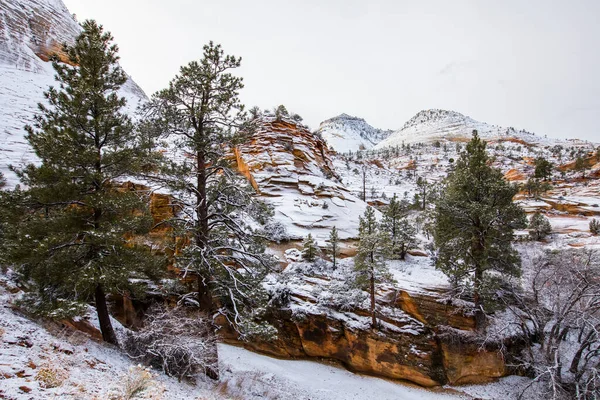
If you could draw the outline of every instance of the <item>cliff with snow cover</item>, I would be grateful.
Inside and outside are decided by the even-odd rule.
[[[4,173],[8,180],[9,186],[13,186],[18,182],[15,175],[9,170],[9,165],[20,166],[37,160],[24,138],[25,134],[24,126],[32,123],[34,117],[38,111],[37,104],[44,101],[43,92],[50,86],[55,84],[53,67],[48,60],[55,54],[62,60],[67,61],[62,49],[62,43],[72,43],[81,30],[79,25],[61,0],[1,0],[0,5],[0,171]],[[128,100],[127,111],[132,115],[139,104],[147,99],[143,91],[133,80],[129,79],[120,92]]]

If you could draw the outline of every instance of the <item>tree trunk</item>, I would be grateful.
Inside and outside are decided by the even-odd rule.
[[[196,218],[197,216],[195,237],[196,245],[201,249],[205,249],[208,243],[209,231],[207,191],[206,161],[202,149],[197,149],[196,154],[197,161],[196,182],[197,195],[196,200]],[[200,309],[204,311],[212,318],[216,311],[216,307],[208,283],[210,276],[202,276],[201,271],[197,272],[198,300]],[[205,372],[207,377],[214,380],[219,380],[218,357],[218,349],[215,341],[214,345],[209,349],[210,355],[209,365],[213,365],[215,367],[208,367]],[[203,133],[203,128],[201,125],[198,130],[201,136]]]
[[[480,294],[480,287],[482,279],[482,273],[481,269],[478,265],[475,270],[475,277],[473,293],[473,297],[475,305],[475,318],[476,330],[483,331],[485,327],[486,317],[483,308],[483,301]]]
[[[363,175],[362,179],[363,183],[362,193],[363,201],[366,202],[366,170],[363,166]]]
[[[104,341],[119,347],[119,345],[117,338],[111,323],[106,301],[106,297],[103,289],[101,285],[97,285],[95,291],[95,300],[98,318],[101,331]]]
[[[375,299],[375,279],[374,274],[371,274],[370,279],[370,311],[372,319],[372,329],[376,329],[377,325],[377,323],[375,311],[376,306]]]

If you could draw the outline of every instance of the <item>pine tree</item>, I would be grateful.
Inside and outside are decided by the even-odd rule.
[[[332,258],[333,266],[334,271],[337,266],[337,259],[340,252],[338,230],[334,225],[330,231],[328,247],[328,251]]]
[[[372,321],[371,325],[374,330],[377,326],[375,293],[377,284],[391,281],[392,279],[386,266],[385,262],[389,254],[389,242],[386,234],[381,232],[375,216],[375,211],[372,207],[368,206],[364,215],[360,217],[359,224],[359,239],[358,252],[354,259],[357,284],[362,288],[369,292],[370,298],[370,312]]]
[[[155,93],[145,109],[147,115],[146,126],[167,138],[169,158],[164,160],[160,173],[153,178],[168,188],[180,206],[180,214],[171,221],[176,236],[189,238],[189,242],[176,256],[176,265],[183,273],[195,276],[195,286],[193,293],[197,299],[197,307],[211,315],[223,314],[243,338],[253,334],[255,312],[266,298],[260,282],[273,265],[273,257],[265,253],[265,243],[259,231],[252,228],[252,220],[265,226],[272,215],[272,210],[259,200],[247,180],[232,168],[229,156],[244,139],[250,126],[246,123],[242,105],[239,99],[239,92],[243,87],[242,78],[231,73],[240,66],[241,59],[224,53],[221,47],[211,42],[203,47],[203,58],[181,67],[180,72],[169,84],[168,88]],[[216,379],[218,373],[213,371],[208,374]]]
[[[546,181],[552,176],[553,164],[544,158],[539,156],[535,161],[535,166],[534,177],[538,179],[542,179]]]
[[[118,96],[118,91],[128,78],[118,65],[117,46],[112,43],[112,36],[94,21],[86,21],[73,46],[64,46],[72,65],[53,62],[59,88],[50,87],[44,94],[50,106],[39,105],[41,113],[36,118],[34,127],[27,126],[27,139],[41,162],[40,166],[30,165],[16,173],[28,190],[18,194],[22,202],[22,221],[10,232],[9,257],[25,280],[33,285],[31,304],[35,311],[54,317],[63,317],[83,310],[87,301],[94,298],[103,339],[109,343],[118,344],[110,319],[106,298],[107,293],[120,293],[130,287],[130,277],[154,277],[159,260],[151,255],[146,247],[127,240],[129,236],[147,232],[153,224],[147,206],[147,198],[133,186],[121,187],[118,183],[145,163],[149,143],[143,141],[137,134],[129,118],[121,111],[127,100]]]
[[[488,165],[488,156],[486,152],[486,143],[480,139],[476,131],[457,163],[456,168],[446,179],[446,186],[440,198],[437,202],[435,212],[434,241],[437,249],[436,266],[451,278],[454,285],[471,288],[476,310],[477,327],[483,328],[484,318],[484,301],[491,300],[489,294],[493,288],[495,279],[489,272],[494,271],[506,276],[520,276],[520,257],[512,245],[514,229],[526,227],[525,215],[522,209],[511,201],[518,190],[516,186],[508,184],[500,171]]]
[[[576,159],[574,167],[575,171],[580,172],[582,172],[582,179],[585,179],[585,172],[586,166],[587,168],[586,161],[580,156],[579,155]]]
[[[536,212],[532,217],[530,221],[528,226],[529,230],[529,234],[532,239],[538,241],[543,239],[552,232],[552,228],[549,221],[545,216],[538,212]]]
[[[305,239],[304,238],[303,245],[302,256],[304,260],[311,262],[315,261],[318,251],[318,247],[316,242],[310,233],[309,233]]]
[[[594,218],[589,223],[589,229],[592,234],[596,235],[600,234],[600,221]]]
[[[395,194],[394,195],[385,211],[381,224],[382,231],[386,232],[389,237],[390,257],[395,259],[398,258],[403,259],[406,253],[402,254],[403,245],[406,241],[406,239],[403,235],[403,229],[406,227],[405,218],[408,212],[409,203],[405,200],[398,200]]]
[[[429,193],[429,185],[426,179],[419,176],[416,182],[418,192],[418,196],[416,196],[417,200],[418,198],[417,205],[421,210],[425,210],[427,204]]]
[[[415,248],[419,242],[416,237],[416,228],[410,223],[406,217],[400,219],[398,226],[399,230],[399,234],[396,240],[396,247],[394,248],[395,252],[399,255],[400,260],[405,260],[406,255],[411,248]]]

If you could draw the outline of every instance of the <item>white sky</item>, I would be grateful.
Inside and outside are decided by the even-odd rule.
[[[121,65],[149,95],[166,86],[183,64],[202,56],[202,46],[210,40],[221,43],[226,53],[242,57],[242,67],[238,70],[246,85],[241,98],[249,106],[270,108],[283,103],[289,110],[299,113],[312,128],[318,127],[319,122],[343,112],[365,118],[372,126],[396,130],[421,109],[438,108],[454,110],[488,123],[519,128],[554,137],[577,137],[600,142],[600,129],[597,119],[600,109],[600,0],[472,0],[408,1],[376,0],[62,0],[79,19],[94,18],[112,32],[120,49]]]

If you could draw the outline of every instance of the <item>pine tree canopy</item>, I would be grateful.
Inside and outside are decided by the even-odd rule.
[[[45,93],[49,106],[41,105],[33,127],[27,126],[27,139],[40,160],[40,165],[29,165],[17,173],[27,190],[19,194],[23,220],[9,233],[9,257],[23,277],[34,285],[36,297],[33,302],[37,310],[51,316],[61,317],[78,313],[86,302],[95,297],[104,340],[117,344],[106,307],[105,293],[122,292],[131,287],[129,277],[155,277],[159,260],[151,256],[148,248],[128,239],[135,234],[147,232],[153,226],[145,194],[134,186],[124,187],[120,181],[134,173],[146,162],[147,144],[137,134],[130,119],[121,111],[126,101],[117,94],[127,77],[118,64],[117,47],[111,43],[113,37],[92,20],[82,24],[83,30],[73,46],[64,46],[73,66],[53,61],[58,88],[52,87]]]
[[[434,240],[437,249],[436,266],[449,276],[452,282],[458,286],[471,288],[477,308],[482,308],[484,297],[488,297],[498,277],[520,276],[520,258],[512,245],[514,229],[526,227],[525,215],[521,207],[511,201],[518,190],[517,187],[506,182],[499,170],[490,166],[485,144],[474,131],[473,137],[457,162],[455,170],[447,177],[445,188],[436,205],[435,214]]]

